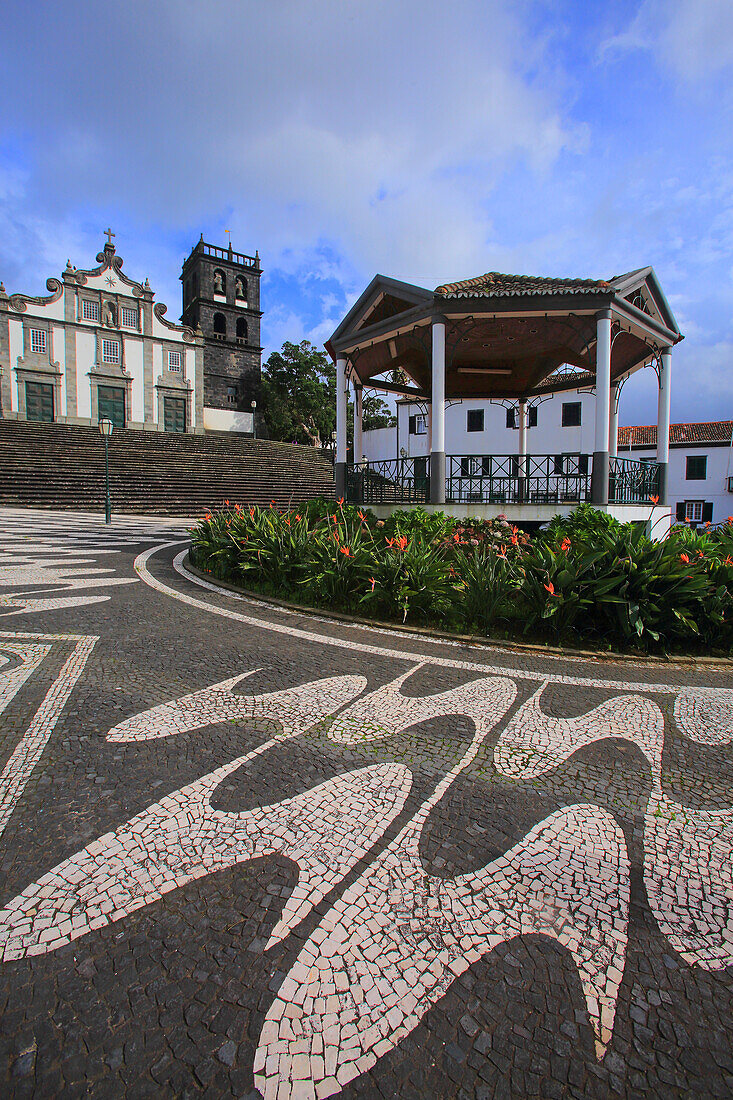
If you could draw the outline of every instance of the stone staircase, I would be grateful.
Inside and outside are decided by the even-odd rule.
[[[333,464],[323,452],[303,446],[239,437],[226,433],[210,433],[203,436],[166,434],[123,429],[114,431],[109,443],[110,487],[113,512],[195,517],[229,500],[231,504],[294,505],[318,496],[334,497]],[[0,507],[28,507],[103,512],[105,496],[104,444],[97,428],[0,419]]]

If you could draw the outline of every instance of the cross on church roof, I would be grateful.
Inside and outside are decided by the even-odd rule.
[[[116,237],[116,234],[112,232],[110,228],[109,228],[104,232],[107,237],[107,244],[110,245],[112,244],[112,237]]]

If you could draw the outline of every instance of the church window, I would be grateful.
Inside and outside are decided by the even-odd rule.
[[[247,295],[246,282],[242,276],[237,276],[235,282],[235,295],[236,299],[245,300],[247,299]]]
[[[103,339],[102,344],[102,361],[105,363],[120,364],[120,342],[116,340]]]
[[[84,299],[82,305],[82,318],[85,320],[99,321],[100,317],[100,310],[99,303],[88,299]]]
[[[213,316],[213,325],[214,333],[221,335],[226,335],[226,319],[223,313],[217,312]]]
[[[41,329],[30,329],[30,346],[31,352],[42,353],[46,353],[46,331]]]
[[[138,311],[139,310],[123,306],[121,311],[122,315],[122,322],[123,326],[136,329],[138,328]]]
[[[226,295],[226,276],[223,270],[219,269],[214,269],[214,295]]]
[[[168,368],[170,371],[179,372],[181,369],[181,351],[168,351]]]
[[[237,404],[237,392],[236,388],[232,387],[227,387],[227,402],[230,404]]]
[[[238,318],[236,324],[236,335],[238,339],[247,340],[248,334],[248,329],[246,320],[243,318]]]

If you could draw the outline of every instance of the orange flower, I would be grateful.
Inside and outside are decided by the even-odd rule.
[[[385,537],[385,540],[389,548],[392,548],[395,544],[396,539],[392,538]]]
[[[563,540],[561,544],[561,550],[565,553],[567,553],[571,546],[571,540],[566,536]]]
[[[353,558],[355,556],[351,552],[349,547],[345,545],[339,547],[339,551],[343,554],[348,558],[349,557]]]
[[[680,554],[680,562],[684,564],[689,564],[690,560],[688,555],[683,553],[684,554]]]
[[[408,542],[407,536],[402,535],[397,541],[400,550],[404,552],[407,546]]]
[[[650,502],[654,505],[658,504],[659,500],[659,496],[657,495],[650,495],[649,498]]]
[[[733,524],[733,515],[727,517],[726,522],[728,524]]]
[[[516,534],[512,534],[510,542],[511,540],[512,545],[516,546],[520,543]]]
[[[254,519],[255,514],[255,510],[254,506],[251,506],[249,510],[249,514],[251,519]]]
[[[730,555],[728,555],[725,560],[723,564],[726,566],[733,566],[733,557],[732,559]]]
[[[545,584],[544,586],[545,588],[551,596],[556,594],[555,593],[554,587],[551,581],[549,584]]]
[[[501,559],[507,560],[506,548],[503,544],[500,549],[500,551],[497,555],[498,558],[503,558]]]
[[[275,507],[276,503],[276,502],[273,498],[271,501],[271,507]]]
[[[296,514],[296,521],[301,521],[302,519],[301,515],[300,514]]]
[[[226,499],[224,503],[228,508],[230,505],[230,503],[228,499]]]
[[[453,540],[457,543],[461,542],[460,541],[460,534],[456,531],[453,535]]]
[[[364,522],[365,520],[365,515],[359,510],[357,514],[361,521]]]
[[[371,577],[372,578],[369,578],[371,585],[371,591],[373,592],[375,588],[376,581],[375,578]]]
[[[338,501],[337,504],[338,502],[339,507],[342,507],[344,503],[344,497],[340,497]]]

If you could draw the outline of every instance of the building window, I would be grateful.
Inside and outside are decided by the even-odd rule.
[[[702,500],[690,500],[685,502],[685,518],[692,522],[702,522],[703,502]]]
[[[527,412],[527,426],[530,428],[537,426],[537,406],[529,406]]]
[[[706,480],[707,456],[687,456],[686,461],[686,480]]]
[[[410,415],[408,430],[409,434],[414,435],[425,435],[427,432],[427,417],[423,414]]]
[[[37,329],[30,329],[30,348],[31,352],[42,353],[46,353],[47,342],[46,331]]]
[[[472,409],[467,411],[467,424],[466,428],[467,432],[482,432],[484,429],[484,409]]]
[[[567,402],[562,404],[562,426],[581,426],[581,402]]]
[[[82,304],[82,318],[85,320],[89,320],[98,322],[100,318],[100,307],[98,302],[86,299],[83,299]]]
[[[120,364],[120,342],[115,340],[102,339],[102,361],[105,363],[116,364]]]
[[[214,269],[213,277],[214,281],[214,295],[225,296],[226,294],[226,277],[225,272],[221,269]]]
[[[138,311],[139,310],[123,306],[121,310],[122,324],[125,327],[137,329],[138,327]]]
[[[225,315],[220,312],[216,312],[213,316],[213,330],[215,334],[222,336],[226,336],[226,320]]]
[[[235,282],[235,298],[238,300],[242,300],[246,301],[247,297],[246,281],[243,276],[237,275]]]
[[[168,367],[169,371],[180,372],[181,370],[181,351],[168,351]]]
[[[241,317],[237,319],[236,326],[236,336],[238,340],[246,341],[248,337],[248,328],[246,320]]]
[[[227,387],[227,401],[229,404],[236,405],[237,403],[237,391],[235,387]]]
[[[516,413],[517,411],[515,407],[508,407],[506,410],[506,428],[510,429],[514,429],[517,427],[516,418]]]

